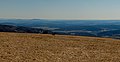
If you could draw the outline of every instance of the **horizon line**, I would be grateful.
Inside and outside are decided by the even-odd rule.
[[[51,18],[53,19],[49,18],[0,18],[1,19],[19,19],[30,20],[34,19],[38,20],[36,19],[41,20],[39,19],[46,20],[120,20],[120,19],[57,19],[53,18],[55,19]]]

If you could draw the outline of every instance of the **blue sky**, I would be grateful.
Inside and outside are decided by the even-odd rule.
[[[120,19],[120,0],[0,0],[0,18],[28,18],[26,19],[31,18],[37,18],[41,19],[39,18],[52,19]]]

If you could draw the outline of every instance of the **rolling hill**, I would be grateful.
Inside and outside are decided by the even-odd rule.
[[[103,37],[116,38],[120,39],[120,36],[116,36],[116,35],[120,35],[120,20],[55,20],[39,19],[0,19],[0,32],[20,32],[24,33],[22,32],[29,33],[50,33],[50,34],[54,32],[55,33],[61,35],[71,35],[82,36]]]
[[[10,32],[23,33],[37,33],[41,34],[39,33],[44,34],[48,34],[53,33],[49,30],[48,30],[37,28],[26,27],[20,26],[7,25],[0,25],[0,32]]]
[[[47,34],[37,34],[19,33],[7,33],[1,32],[0,35],[0,61],[3,62],[119,62],[120,60],[120,40],[118,40],[107,38],[102,38],[90,37],[74,36],[56,35],[55,36]]]

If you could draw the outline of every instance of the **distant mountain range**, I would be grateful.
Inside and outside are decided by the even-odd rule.
[[[0,19],[0,31],[3,32],[20,32],[35,33],[51,33],[49,34],[54,33],[64,35],[70,35],[85,36],[103,37],[111,37],[113,38],[114,36],[114,39],[117,35],[117,39],[120,33],[120,20],[53,20],[37,19]]]

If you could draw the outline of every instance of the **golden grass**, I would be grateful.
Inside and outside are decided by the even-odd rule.
[[[36,34],[32,34],[14,33],[0,33],[0,62],[120,62],[120,40],[116,40],[108,38],[100,38],[90,37],[72,36],[56,35],[54,36],[50,35]]]

